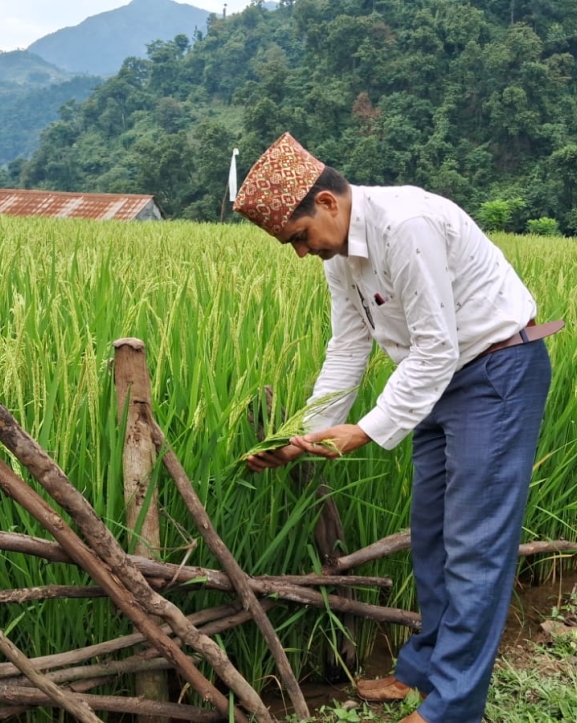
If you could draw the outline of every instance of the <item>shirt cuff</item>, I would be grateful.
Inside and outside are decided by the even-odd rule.
[[[397,446],[413,430],[400,428],[392,423],[379,407],[375,407],[366,415],[357,422],[358,426],[374,441],[385,449],[390,450]]]

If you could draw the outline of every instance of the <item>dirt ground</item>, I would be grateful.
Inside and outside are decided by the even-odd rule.
[[[543,629],[541,625],[551,614],[554,607],[560,608],[567,600],[573,591],[577,590],[577,572],[573,571],[545,582],[541,585],[524,585],[520,582],[516,587],[510,609],[506,628],[501,641],[500,654],[505,655],[519,668],[531,667],[534,656],[534,644],[545,643],[549,640],[549,636]]]

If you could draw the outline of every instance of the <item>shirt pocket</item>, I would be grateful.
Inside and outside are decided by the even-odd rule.
[[[373,336],[378,345],[397,363],[407,355],[410,344],[410,337],[404,312],[399,302],[395,299],[390,299],[380,306],[375,303],[371,304],[371,310],[375,326]]]

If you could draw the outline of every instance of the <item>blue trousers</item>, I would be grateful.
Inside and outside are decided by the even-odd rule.
[[[400,652],[395,674],[399,680],[428,694],[417,710],[428,723],[480,723],[484,712],[491,675],[511,599],[524,513],[541,422],[551,377],[549,357],[543,340],[508,348],[477,359],[458,372],[428,417],[415,429],[413,443],[414,474],[411,517],[412,553],[418,600],[422,616],[422,632],[411,636]]]

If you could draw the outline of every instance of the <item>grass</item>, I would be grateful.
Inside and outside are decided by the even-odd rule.
[[[122,448],[111,365],[114,339],[135,336],[145,341],[151,377],[154,413],[222,537],[245,570],[251,575],[309,572],[318,565],[313,540],[319,505],[315,492],[319,478],[324,477],[339,508],[346,532],[345,551],[351,551],[408,526],[411,474],[409,439],[389,453],[372,444],[335,462],[316,461],[317,478],[298,490],[285,469],[254,476],[244,468],[231,479],[230,466],[258,443],[256,417],[264,418],[267,435],[278,433],[285,413],[290,417],[303,409],[321,364],[330,329],[329,303],[321,265],[314,259],[302,260],[247,224],[224,226],[181,222],[153,224],[0,218],[0,240],[4,273],[0,279],[0,398],[25,428],[52,455],[122,543],[126,544],[122,474]],[[564,317],[569,327],[548,341],[555,372],[525,523],[525,538],[577,538],[577,480],[575,476],[577,407],[574,368],[577,351],[577,244],[566,240],[503,236],[496,238],[540,301],[540,320]],[[126,621],[114,614],[105,600],[31,604],[11,637],[29,656],[63,650],[127,633]],[[298,676],[316,674],[339,627],[331,615],[285,605],[271,614]],[[162,559],[179,564],[193,548],[187,564],[215,567],[215,561],[191,525],[187,510],[161,467],[156,475],[161,507]],[[87,577],[73,568],[6,553],[0,565],[0,585],[7,588],[46,584],[84,584]],[[259,635],[249,626],[221,638],[229,654],[257,687],[276,672]],[[404,553],[364,566],[362,573],[392,577],[391,606],[415,607],[409,556]],[[382,354],[373,354],[350,417],[356,418],[369,409],[393,368]],[[43,536],[42,528],[4,497],[0,501],[1,528]],[[173,597],[186,613],[223,600],[222,594],[198,590]],[[371,649],[374,626],[361,623],[359,657]],[[0,608],[0,626],[6,627],[23,611],[21,605]],[[273,407],[269,413],[263,388],[274,388]],[[359,599],[377,603],[377,593],[358,591]],[[552,564],[544,560],[539,573],[545,575]],[[405,631],[396,629],[394,643],[401,640]]]

